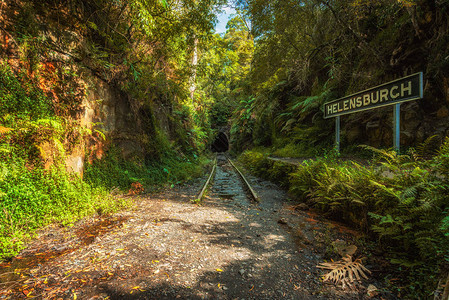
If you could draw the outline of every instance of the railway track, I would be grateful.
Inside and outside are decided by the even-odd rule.
[[[195,201],[201,201],[207,191],[212,190],[222,198],[249,198],[259,203],[260,199],[259,196],[243,173],[238,168],[230,158],[226,154],[218,153],[215,158],[213,167],[208,178],[202,188]]]

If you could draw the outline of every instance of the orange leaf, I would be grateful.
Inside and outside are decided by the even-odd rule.
[[[0,135],[1,135],[8,132],[12,130],[11,128],[7,128],[7,127],[0,126]]]

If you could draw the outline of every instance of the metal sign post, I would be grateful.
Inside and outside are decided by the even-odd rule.
[[[394,105],[393,128],[393,146],[398,153],[400,149],[400,103],[424,98],[423,97],[423,73],[419,72],[366,90],[329,102],[324,104],[324,118],[328,118],[335,117],[335,147],[339,152],[340,146],[340,116],[343,115],[372,109],[385,106]]]
[[[394,148],[398,154],[400,151],[400,103],[398,103],[394,105],[393,116],[393,142]]]
[[[335,119],[335,148],[338,154],[340,151],[340,116],[337,116]]]

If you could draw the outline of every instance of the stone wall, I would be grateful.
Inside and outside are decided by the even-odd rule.
[[[432,136],[437,135],[440,142],[445,137],[449,135],[449,111],[448,106],[443,103],[437,108],[426,109],[422,102],[427,100],[425,99],[401,104],[400,137],[401,147],[413,147],[422,143],[428,138]],[[342,138],[348,145],[356,145],[365,144],[376,147],[393,147],[393,105],[350,115],[341,116]]]
[[[116,144],[121,150],[124,157],[137,156],[143,156],[143,149],[136,140],[136,137],[140,131],[140,120],[136,116],[131,106],[128,96],[117,88],[93,76],[85,76],[84,80],[89,83],[82,106],[82,112],[79,119],[80,124],[88,128],[92,133],[82,142],[75,147],[71,153],[66,156],[66,160],[67,170],[82,175],[85,163],[92,163],[94,159],[101,159],[108,146],[112,143]]]

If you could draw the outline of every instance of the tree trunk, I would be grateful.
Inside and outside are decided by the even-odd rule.
[[[193,102],[194,99],[194,93],[196,89],[196,77],[197,73],[198,57],[198,39],[195,35],[194,40],[194,45],[192,61],[192,74],[190,78],[190,97]]]

